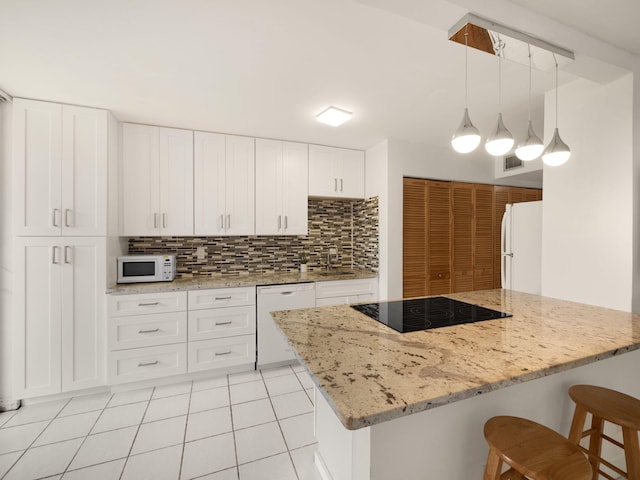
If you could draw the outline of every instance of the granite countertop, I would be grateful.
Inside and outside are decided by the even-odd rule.
[[[276,322],[286,335],[316,384],[346,428],[352,430],[372,425],[576,367],[640,348],[640,315],[500,289],[447,295],[452,298],[513,314],[513,317],[423,331],[401,334],[345,305],[272,313]]]
[[[220,275],[184,277],[175,279],[171,282],[138,283],[113,285],[107,290],[107,294],[132,294],[151,293],[205,289],[285,284],[294,283],[303,283],[325,281],[373,278],[377,277],[377,272],[366,270],[352,270],[348,271],[335,269],[337,270],[320,270],[304,273],[292,272],[257,274]]]

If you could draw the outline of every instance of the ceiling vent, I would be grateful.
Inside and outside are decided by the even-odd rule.
[[[0,90],[0,103],[11,103],[12,101],[12,97],[7,93],[2,90]]]
[[[504,157],[504,171],[507,171],[518,168],[523,167],[523,161],[519,159],[516,155],[510,155]]]

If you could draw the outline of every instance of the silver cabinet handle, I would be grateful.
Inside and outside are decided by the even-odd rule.
[[[288,216],[285,216],[284,219],[284,229],[287,230],[288,226]]]
[[[217,326],[222,325],[227,325],[232,323],[232,321],[227,321],[223,322],[215,322],[216,327]]]
[[[281,228],[281,224],[282,216],[279,215],[278,218],[278,225],[277,229],[280,230]]]
[[[159,304],[159,302],[157,300],[156,302],[138,303],[138,306],[154,306]]]
[[[224,215],[222,214],[220,214],[219,230],[223,230],[224,228]]]
[[[337,178],[334,178],[334,191],[337,192]]]
[[[227,227],[225,228],[229,229],[231,228],[231,224],[230,219],[231,215],[229,214],[227,214]]]
[[[57,227],[61,226],[57,223],[58,214],[61,213],[60,209],[56,208],[53,209],[52,220],[52,226]]]
[[[158,228],[158,222],[157,215],[159,214],[155,213],[153,214],[154,216],[154,228]]]
[[[71,263],[70,259],[69,259],[70,257],[69,253],[72,247],[70,246],[65,246],[64,249],[64,263],[68,264]]]
[[[138,363],[138,367],[151,366],[159,364],[159,361],[157,360],[153,360],[155,361],[145,362],[140,362]]]
[[[233,297],[231,296],[227,296],[223,297],[215,297],[216,302],[218,300],[229,300]]]
[[[287,295],[285,296],[292,295],[295,293],[292,291],[287,291],[285,292],[281,292],[281,295]]]
[[[166,213],[162,213],[162,228],[166,228]]]
[[[139,334],[154,333],[159,331],[161,329],[157,328],[153,328],[155,329],[148,329],[142,330],[142,329],[138,331]]]
[[[233,352],[230,350],[222,352],[215,352],[215,356],[229,355]]]
[[[340,182],[340,192],[343,192],[343,180],[341,177]]]
[[[65,209],[65,227],[71,227],[69,220],[70,209]]]
[[[56,253],[56,252],[59,247],[55,246],[53,246],[52,249],[52,264],[57,264],[60,262],[57,260]]]

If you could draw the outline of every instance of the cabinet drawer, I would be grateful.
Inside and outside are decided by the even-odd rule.
[[[186,373],[187,369],[187,343],[177,344],[118,351],[109,353],[108,379],[110,384],[117,384],[150,379],[172,375]]]
[[[377,294],[377,278],[371,278],[367,279],[345,280],[316,282],[316,298],[343,297],[347,297],[351,296]]]
[[[210,308],[242,306],[251,305],[255,305],[255,287],[240,287],[238,288],[225,288],[219,289],[197,290],[189,291],[188,300],[189,310],[210,309]]]
[[[255,335],[244,335],[241,336],[217,339],[197,341],[188,343],[188,371],[191,372],[210,369],[215,369],[247,364],[255,363],[256,339]]]
[[[185,342],[187,341],[187,312],[172,312],[159,314],[116,317],[109,319],[108,334],[108,343],[110,351]]]
[[[183,311],[187,311],[187,292],[163,292],[159,293],[140,294],[122,295],[108,295],[108,313],[109,317],[136,315],[154,313],[159,313]]]
[[[256,314],[255,305],[237,307],[223,308],[189,311],[188,316],[188,341],[228,337],[233,336],[255,334],[256,330]]]

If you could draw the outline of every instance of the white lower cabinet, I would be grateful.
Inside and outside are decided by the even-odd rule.
[[[255,335],[246,335],[189,342],[188,347],[188,366],[190,372],[214,369],[218,369],[247,364],[254,364],[256,355],[256,336]]]
[[[208,370],[223,374],[227,368],[245,365],[253,367],[255,363],[256,338],[255,287],[238,287],[174,292],[122,295],[110,295],[108,302],[108,343],[109,347],[108,378],[110,385],[152,379],[178,374]]]
[[[378,300],[378,278],[369,278],[367,279],[343,280],[318,282],[316,285],[316,306],[319,307],[335,305],[374,302]]]
[[[102,237],[23,237],[16,239],[15,290],[16,299],[14,315],[15,381],[15,396],[23,399],[105,385],[104,350],[104,291],[106,287],[106,239]]]

